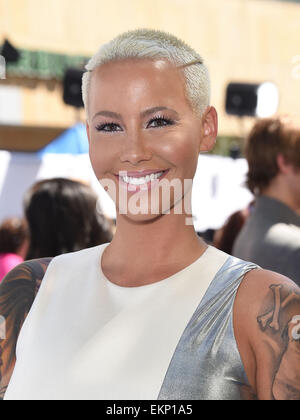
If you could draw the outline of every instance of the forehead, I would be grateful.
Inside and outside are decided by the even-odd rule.
[[[127,59],[106,63],[95,69],[92,74],[89,94],[91,105],[101,102],[106,102],[115,99],[120,103],[123,99],[127,101],[137,101],[143,98],[151,100],[176,101],[182,101],[188,104],[186,93],[186,86],[183,71],[179,69],[174,65],[169,62],[164,60],[134,59]]]
[[[161,79],[167,78],[171,77],[184,84],[184,79],[182,71],[169,61],[161,59],[153,59],[129,58],[131,59],[116,60],[105,63],[95,69],[92,73],[92,80],[99,80],[101,79],[107,83],[108,82],[116,77],[119,79],[124,78],[135,78],[139,77]]]

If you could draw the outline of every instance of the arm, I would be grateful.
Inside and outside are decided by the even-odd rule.
[[[3,280],[0,286],[0,399],[3,399],[5,393],[13,371],[16,359],[16,347],[17,341],[21,328],[34,300],[51,259],[34,260],[22,263],[12,270],[7,275]]]
[[[273,272],[262,270],[254,270],[246,275],[238,291],[234,309],[234,325],[237,342],[247,375],[252,388],[258,399],[263,400],[300,400],[300,291],[296,284],[285,277]]]

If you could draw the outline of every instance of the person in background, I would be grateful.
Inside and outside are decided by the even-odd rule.
[[[20,218],[7,218],[0,226],[0,283],[5,275],[16,266],[24,261],[27,253],[28,245],[28,231],[26,222]]]
[[[98,198],[92,189],[87,185],[73,180],[61,178],[54,178],[37,182],[26,193],[24,199],[24,210],[30,233],[30,242],[26,260],[48,257],[53,257],[65,253],[72,252],[102,244],[109,242],[112,238],[112,230],[109,221],[102,215],[97,202]]]
[[[237,236],[241,230],[245,223],[249,215],[249,209],[247,208],[235,212],[229,217],[223,226],[219,229],[215,231],[213,239],[213,245],[220,250],[232,255],[233,245],[235,241]]]
[[[233,250],[233,255],[244,260],[249,260],[264,268],[283,274],[300,284],[300,128],[293,124],[292,120],[285,117],[258,120],[250,133],[246,146],[245,152],[249,168],[247,179],[248,187],[255,196],[255,205],[247,221],[236,239]]]

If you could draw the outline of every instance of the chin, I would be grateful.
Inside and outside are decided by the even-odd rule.
[[[118,217],[121,217],[126,219],[127,221],[132,223],[133,224],[142,224],[151,223],[157,220],[166,215],[160,214],[150,214],[152,213],[144,214],[133,214],[127,213],[129,214],[119,214]]]
[[[160,210],[152,211],[151,212],[151,208],[143,211],[145,212],[132,213],[128,211],[126,212],[121,212],[119,208],[117,208],[117,213],[119,218],[124,218],[129,222],[138,224],[155,222],[163,217],[167,217],[174,213],[175,206],[176,207],[175,214],[181,214],[186,213],[182,209],[181,205],[178,210],[176,203],[172,203],[171,206],[169,205],[164,208],[163,209],[161,205],[159,209]],[[179,204],[181,201],[179,199]]]
[[[166,217],[171,214],[185,214],[185,205],[183,199],[185,197],[179,196],[176,201],[174,195],[165,200],[160,197],[160,201],[154,201],[152,204],[150,199],[145,201],[143,206],[140,201],[138,201],[139,205],[135,206],[134,207],[135,201],[131,202],[126,202],[126,205],[121,205],[121,202],[116,203],[116,207],[118,216],[123,218],[134,223],[152,222],[158,220],[164,216]],[[132,206],[129,204],[133,204]]]

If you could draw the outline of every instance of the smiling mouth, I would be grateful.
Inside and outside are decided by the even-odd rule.
[[[135,173],[123,171],[119,172],[119,175],[116,175],[121,181],[129,186],[133,186],[135,187],[140,186],[144,186],[152,182],[150,181],[155,181],[160,179],[170,170],[169,169],[165,170],[157,171],[150,172],[152,171],[148,171],[134,172]]]

